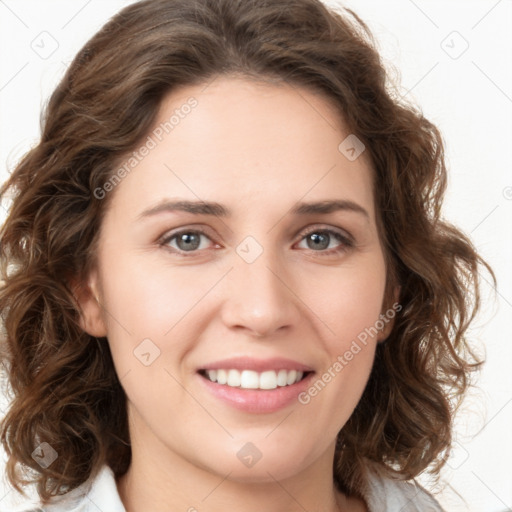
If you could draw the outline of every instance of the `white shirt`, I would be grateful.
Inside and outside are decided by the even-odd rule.
[[[369,512],[444,512],[440,505],[427,491],[417,484],[409,482],[394,480],[373,472],[368,480],[368,490],[364,497],[369,507]],[[95,479],[87,482],[55,500],[54,504],[36,508],[23,509],[24,512],[99,512],[126,512],[119,495],[113,473],[110,467],[105,465]]]

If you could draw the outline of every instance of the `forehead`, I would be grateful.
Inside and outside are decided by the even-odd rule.
[[[141,207],[169,196],[200,200],[210,200],[229,204],[234,211],[251,208],[268,211],[279,205],[279,211],[297,202],[339,198],[355,200],[364,204],[373,217],[372,171],[364,152],[356,159],[347,158],[345,142],[351,135],[332,100],[310,90],[286,83],[276,84],[261,83],[233,77],[217,77],[214,82],[180,88],[167,95],[162,102],[154,125],[141,145],[149,147],[117,187],[114,203],[128,198],[132,206]]]

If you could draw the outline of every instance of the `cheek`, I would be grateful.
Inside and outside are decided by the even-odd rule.
[[[315,304],[315,313],[322,325],[322,332],[326,333],[323,340],[327,358],[322,369],[303,398],[302,404],[311,403],[314,408],[321,407],[315,414],[323,415],[325,410],[337,411],[338,421],[334,424],[342,425],[348,418],[363,392],[372,367],[377,342],[378,328],[382,327],[379,321],[385,287],[385,267],[383,259],[375,258],[372,262],[364,265],[340,269],[337,279],[324,282],[322,289],[316,288],[314,293],[309,295],[308,303]]]
[[[159,421],[160,416],[170,421],[171,411],[186,405],[178,383],[183,381],[180,364],[197,339],[196,327],[192,320],[196,308],[208,288],[204,282],[195,283],[191,281],[191,275],[176,269],[163,272],[162,266],[152,265],[150,261],[137,261],[119,258],[115,263],[103,268],[111,270],[103,275],[103,293],[106,310],[108,340],[116,371],[131,403],[145,416],[154,414],[154,420]]]
[[[104,300],[109,309],[107,319],[109,331],[115,332],[121,325],[134,340],[143,337],[153,337],[161,339],[183,321],[187,321],[187,315],[193,315],[194,308],[219,277],[215,274],[202,273],[200,280],[198,271],[194,273],[190,268],[166,268],[160,264],[153,263],[150,258],[142,258],[138,261],[130,262],[127,257],[126,261],[118,260],[116,266],[104,267],[114,269],[106,274],[103,279]]]
[[[318,315],[324,324],[328,326],[327,334],[324,339],[324,348],[327,356],[324,366],[314,377],[309,386],[298,398],[305,414],[312,421],[311,428],[315,425],[321,425],[326,439],[333,439],[351,416],[362,395],[372,369],[377,341],[377,333],[375,327],[380,315],[385,282],[383,277],[371,276],[364,272],[358,273],[354,271],[342,279],[343,287],[331,285],[326,294],[313,298],[319,306]]]
[[[312,304],[315,313],[326,328],[328,334],[326,338],[330,346],[330,353],[342,350],[346,350],[352,340],[365,337],[365,332],[370,340],[371,336],[368,332],[375,334],[371,327],[375,326],[381,312],[383,298],[385,287],[385,271],[384,262],[380,259],[375,258],[371,263],[340,269],[337,276],[322,281],[322,286],[312,287],[313,283],[309,283],[309,289],[314,291],[309,293],[308,304]]]
[[[128,385],[132,393],[154,389],[158,390],[165,368],[169,368],[171,373],[187,349],[187,337],[183,329],[190,325],[189,315],[193,306],[199,302],[205,288],[193,284],[185,273],[176,271],[164,273],[160,264],[158,267],[151,262],[151,258],[128,256],[128,251],[119,251],[118,255],[112,251],[106,253],[103,261],[101,277],[105,319],[109,343],[117,373],[121,379],[128,376],[122,383]]]

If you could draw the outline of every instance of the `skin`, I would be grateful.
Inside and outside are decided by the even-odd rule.
[[[193,96],[199,103],[116,187],[101,228],[96,268],[89,274],[82,300],[83,328],[93,336],[107,336],[116,368],[127,397],[133,463],[116,485],[128,512],[186,510],[218,512],[235,507],[240,512],[367,510],[362,500],[348,498],[334,488],[332,470],[336,435],[351,415],[367,383],[377,343],[387,337],[393,322],[389,322],[306,406],[296,401],[278,412],[258,414],[237,410],[205,391],[197,371],[199,365],[238,355],[258,358],[285,357],[311,365],[319,377],[349,348],[353,340],[384,313],[385,261],[376,226],[371,169],[365,154],[350,162],[337,148],[349,133],[327,97],[301,88],[250,81],[246,78],[222,76],[211,83],[174,90],[162,104],[155,127]],[[166,211],[140,220],[139,214],[164,199],[218,201],[233,211],[231,218]],[[364,208],[369,216],[346,210],[298,217],[287,213],[297,202],[347,198]],[[177,239],[159,245],[161,236],[184,229],[204,228],[200,247],[187,254]],[[328,247],[315,248],[307,234],[329,228],[355,239],[351,248],[331,236]],[[147,337],[159,348],[160,354],[148,367],[133,355],[135,348]],[[250,235],[264,251],[250,264],[236,253],[237,246]],[[249,441],[261,451],[262,458],[250,468],[241,463],[236,453]]]

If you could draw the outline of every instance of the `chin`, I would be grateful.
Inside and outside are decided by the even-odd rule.
[[[299,447],[292,453],[280,450],[279,447],[272,447],[262,448],[261,452],[257,452],[255,447],[247,443],[242,449],[238,448],[232,457],[226,457],[224,451],[224,456],[222,462],[214,466],[210,464],[203,467],[209,471],[220,475],[234,482],[250,484],[262,484],[290,478],[302,471],[308,465],[304,459],[304,448]]]
[[[261,461],[257,465],[251,468],[232,468],[227,479],[231,481],[243,484],[262,484],[275,483],[276,480],[279,481],[285,480],[294,476],[300,472],[300,468],[294,465],[288,463],[286,467],[277,467],[272,464],[263,465]],[[225,476],[227,472],[222,475]]]

